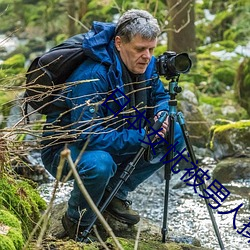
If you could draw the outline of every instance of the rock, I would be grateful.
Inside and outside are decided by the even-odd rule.
[[[180,250],[210,250],[207,248],[201,247],[199,242],[196,238],[188,237],[176,237],[172,236],[167,238],[167,242],[162,244],[161,239],[161,229],[153,224],[149,220],[141,219],[140,223],[134,226],[129,226],[125,224],[119,222],[113,219],[112,217],[105,215],[106,222],[108,222],[114,233],[123,247],[128,250],[130,249],[133,250],[138,231],[140,232],[138,244],[139,244],[139,249],[169,250],[173,250],[177,249]],[[63,229],[61,222],[61,216],[65,213],[67,206],[66,202],[55,205],[52,210],[51,220],[47,232],[47,237],[44,241],[44,244],[46,244],[46,240],[53,241],[53,245],[56,246],[57,244],[64,245],[69,247],[68,243],[71,242],[71,244],[77,246],[85,243],[77,243],[63,238],[64,244],[62,244],[62,240],[55,238],[58,234],[62,235]],[[107,238],[106,243],[113,250],[114,244],[112,238]],[[85,248],[87,249],[104,249],[94,243],[94,245],[96,248],[91,248],[91,246],[93,243],[88,245],[89,248]],[[59,248],[62,249],[67,249],[65,248]]]
[[[243,157],[239,158],[232,158],[230,157],[223,160],[218,163],[213,171],[213,178],[216,179],[222,183],[227,183],[234,180],[241,180],[250,179],[250,167],[249,169],[250,163],[250,158]]]
[[[189,103],[191,103],[195,105],[198,105],[198,100],[195,94],[190,90],[184,90],[182,93],[182,99],[189,101]]]
[[[222,106],[221,111],[224,116],[230,115],[228,114],[233,114],[237,113],[237,111],[235,107],[233,106],[228,106],[230,105],[223,107]]]
[[[210,134],[211,138],[209,147],[213,152],[216,160],[220,160],[227,157],[237,156],[241,155],[250,157],[250,120],[241,120],[243,121],[233,122],[223,125],[216,125],[211,128]]]
[[[180,109],[185,117],[185,121],[192,145],[199,147],[206,148],[206,144],[208,143],[209,139],[209,129],[210,125],[206,119],[204,117],[198,107],[190,102],[186,101],[181,101],[180,105],[181,105]]]

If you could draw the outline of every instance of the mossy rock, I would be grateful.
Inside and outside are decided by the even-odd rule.
[[[28,181],[24,180],[17,180],[9,176],[2,174],[0,180],[0,207],[3,207],[9,211],[14,215],[21,221],[21,224],[24,238],[26,239],[31,231],[32,231],[35,225],[39,219],[41,215],[41,211],[45,210],[46,206],[46,202],[41,198],[37,191]]]
[[[140,227],[140,232],[138,248],[140,250],[180,250],[208,250],[208,248],[201,247],[200,240],[193,237],[187,237],[183,236],[177,237],[167,237],[167,243],[162,243],[162,237],[160,228],[152,223],[148,220],[144,218],[141,218],[141,222],[133,226],[129,226],[118,221],[111,217],[106,214],[105,218],[114,233],[118,239],[124,250],[134,250],[135,240]],[[54,205],[51,214],[51,220],[47,232],[47,238],[44,239],[42,244],[48,248],[50,245],[54,247],[54,249],[66,250],[71,249],[80,249],[93,250],[104,249],[100,242],[96,242],[89,244],[81,243],[70,240],[67,237],[63,239],[57,239],[57,235],[61,235],[64,230],[61,222],[61,218],[65,212],[67,208],[67,202],[62,202],[64,203]],[[114,241],[108,236],[103,227],[99,225],[97,229],[102,238],[108,246],[110,250],[118,250],[115,248]]]
[[[24,243],[24,240],[22,234],[21,224],[17,217],[12,214],[8,211],[3,209],[0,209],[0,249],[9,250],[17,250],[21,249]]]
[[[195,246],[182,243],[169,242],[163,243],[161,241],[151,240],[144,239],[142,240],[139,239],[138,246],[138,250],[153,250],[151,249],[158,250],[208,250],[208,248],[200,247]],[[118,238],[118,239],[124,250],[132,250],[134,249],[135,241],[134,239],[130,239]],[[113,239],[110,238],[105,242],[113,244],[114,246]]]
[[[241,120],[243,121],[234,122],[224,125],[215,125],[211,127],[210,134],[210,148],[214,153],[214,157],[217,159],[221,159],[232,156],[242,155],[246,155],[249,153],[245,150],[250,147],[250,120]]]
[[[138,250],[212,250],[205,247],[200,247],[188,244],[182,243],[169,242],[163,243],[159,240],[155,240],[142,238],[139,238],[138,243]],[[105,249],[100,242],[94,242],[90,244],[75,242],[72,240],[57,240],[54,238],[48,238],[43,240],[42,246],[46,247],[46,249],[50,249],[71,250],[82,250],[80,249],[89,250],[100,250]],[[123,237],[116,237],[122,247],[123,250],[135,250],[135,240],[133,239],[121,238]],[[112,238],[108,238],[105,242],[106,246],[111,250],[117,250],[118,248],[116,247]],[[34,242],[29,246],[33,249],[42,249],[40,248],[36,247]]]

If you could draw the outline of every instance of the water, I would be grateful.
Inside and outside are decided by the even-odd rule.
[[[202,246],[216,250],[220,250],[217,238],[214,232],[211,220],[205,204],[205,200],[195,193],[193,187],[188,186],[180,179],[184,172],[181,172],[172,176],[170,183],[170,187],[168,209],[168,220],[169,236],[176,238],[184,238],[184,236],[192,237],[196,238],[200,241]],[[250,179],[243,181],[235,181],[226,186],[230,191],[230,194],[225,201],[223,201],[219,211],[229,211],[242,203],[244,203],[236,217],[236,223],[237,229],[233,230],[233,214],[223,215],[218,214],[215,209],[213,210],[216,221],[226,250],[245,250],[250,249],[250,245],[247,238],[236,232],[243,229],[243,223],[248,223],[250,215],[249,205]],[[129,198],[133,201],[133,208],[139,211],[140,215],[152,221],[155,225],[159,226],[159,233],[162,226],[162,220],[164,208],[165,181],[162,177],[162,173],[158,172],[137,188],[136,192],[131,193]],[[68,199],[72,188],[72,181],[60,187],[55,202],[58,203]],[[49,201],[54,182],[40,185],[40,191],[45,200]],[[203,160],[204,169],[213,169],[215,165],[214,160],[207,158]]]
[[[170,230],[170,234],[177,236],[183,236],[183,235],[197,238],[201,241],[201,245],[213,249],[218,250],[220,249],[217,238],[214,232],[211,220],[205,204],[205,200],[194,193],[193,188],[187,186],[177,189],[172,189],[173,185],[170,184],[170,188],[169,203],[168,207],[169,211],[168,216],[168,226]],[[148,182],[149,188],[144,187],[140,187],[141,189],[133,199],[134,203],[136,209],[146,208],[140,213],[145,217],[149,218],[151,220],[161,228],[164,209],[164,191],[165,183],[158,183],[157,186],[150,181]],[[227,250],[241,250],[250,249],[247,238],[240,235],[233,228],[233,214],[223,215],[218,214],[213,209],[216,220],[224,245]],[[249,215],[249,202],[247,199],[235,194],[231,193],[229,197],[223,202],[220,211],[230,211],[238,205],[242,203],[244,204],[237,216],[237,226],[242,229],[243,223],[248,221]],[[149,195],[149,198],[144,201],[140,204],[137,197],[140,195]],[[180,178],[181,174],[177,177]]]

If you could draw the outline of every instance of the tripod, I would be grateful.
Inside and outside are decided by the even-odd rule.
[[[174,125],[176,116],[180,125],[183,136],[186,144],[187,150],[191,158],[191,162],[196,163],[196,159],[190,140],[188,130],[187,130],[183,114],[180,112],[177,113],[177,104],[176,95],[182,91],[181,87],[178,86],[178,81],[179,77],[175,78],[177,79],[172,78],[172,79],[169,83],[169,92],[170,96],[169,105],[169,131],[167,137],[168,142],[170,145],[174,145]],[[164,175],[165,181],[165,186],[164,209],[163,221],[162,232],[162,242],[165,243],[166,241],[166,235],[168,231],[167,228],[168,204],[169,189],[169,185],[171,177],[171,169],[173,165],[173,161],[170,160],[174,158],[173,149],[167,154],[166,158],[165,171]],[[220,246],[221,250],[225,250],[219,231],[214,215],[210,206],[209,207],[208,199],[204,198],[213,226],[216,235]],[[204,189],[206,189],[206,184],[205,186],[204,180],[199,187],[204,197],[206,196]],[[198,171],[197,167],[194,171]]]
[[[181,127],[181,128],[188,151],[190,155],[191,160],[195,163],[196,159],[192,146],[190,142],[188,131],[187,131],[183,115],[179,111],[177,114],[177,101],[175,98],[177,94],[181,92],[182,88],[178,86],[178,77],[176,80],[172,79],[169,84],[169,92],[170,96],[169,105],[169,130],[167,138],[170,145],[174,145],[174,126],[176,116]],[[134,158],[126,167],[121,175],[118,183],[106,200],[99,209],[101,213],[105,210],[112,200],[122,185],[131,175],[140,159],[154,138],[155,134],[150,132],[147,134],[151,136],[145,137],[140,149]],[[173,162],[171,160],[174,156],[172,149],[167,156],[167,162],[168,162],[165,166],[165,189],[164,212],[163,218],[162,237],[162,242],[165,243],[166,241],[167,227],[168,203],[169,188],[169,184],[171,177],[171,167],[173,166]],[[207,199],[205,199],[206,205],[220,246],[221,250],[225,250],[215,219],[214,215],[211,208],[208,203]],[[151,130],[156,131],[160,129],[167,116],[167,112],[162,112],[158,120],[156,121]],[[97,219],[96,215],[90,224],[81,235],[84,242],[88,237]],[[206,188],[204,182],[199,187],[205,197],[204,188]]]

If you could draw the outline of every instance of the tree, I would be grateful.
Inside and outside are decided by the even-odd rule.
[[[168,18],[167,34],[168,38],[168,50],[172,50],[178,53],[183,52],[188,52],[194,61],[196,56],[195,51],[196,53],[196,47],[195,24],[195,12],[194,10],[195,0],[189,0],[187,1],[183,0],[179,0],[177,3],[176,0],[168,0],[167,3],[169,11]]]

